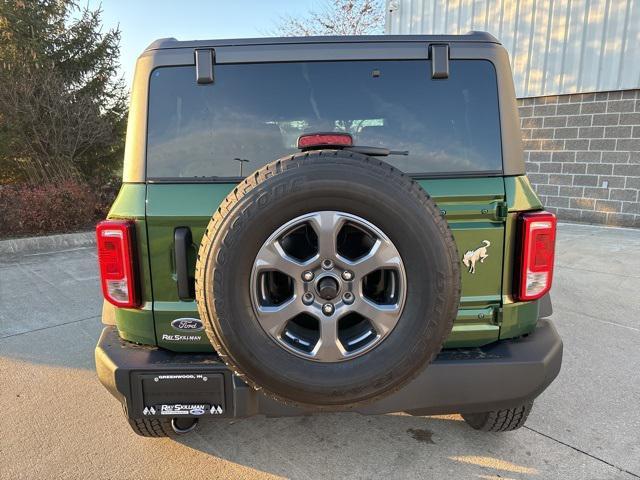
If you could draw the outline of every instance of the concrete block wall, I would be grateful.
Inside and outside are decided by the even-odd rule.
[[[527,98],[518,100],[528,176],[547,209],[556,213],[561,220],[640,228],[640,90],[619,91]]]

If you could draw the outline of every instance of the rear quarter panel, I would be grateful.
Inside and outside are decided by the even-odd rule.
[[[156,344],[156,339],[153,312],[153,300],[149,257],[146,216],[145,215],[146,185],[138,183],[124,183],[109,213],[108,218],[113,219],[131,219],[135,221],[136,229],[136,242],[138,246],[137,257],[137,270],[142,302],[141,309],[113,308],[116,325],[122,338],[133,342],[145,344]]]

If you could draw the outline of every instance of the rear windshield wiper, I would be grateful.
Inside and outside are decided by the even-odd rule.
[[[392,150],[385,148],[381,147],[359,146],[348,146],[343,148],[343,150],[351,151],[364,154],[364,155],[373,156],[405,155],[409,155],[409,150],[400,151]]]

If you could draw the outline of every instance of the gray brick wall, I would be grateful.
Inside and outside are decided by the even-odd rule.
[[[524,145],[526,167],[530,180],[547,209],[554,212],[563,220],[640,228],[640,90],[617,91],[518,99]]]

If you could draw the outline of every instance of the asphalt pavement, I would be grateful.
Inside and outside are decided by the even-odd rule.
[[[640,479],[640,230],[608,228],[565,224],[559,230],[556,273],[553,291],[554,313],[552,317],[565,343],[564,362],[560,375],[536,402],[526,427],[513,433],[489,434],[473,431],[456,415],[440,417],[413,417],[406,415],[361,416],[356,414],[328,414],[282,419],[259,417],[200,425],[194,433],[177,440],[140,438],[131,431],[118,404],[99,383],[94,372],[93,350],[99,334],[101,305],[95,253],[92,246],[33,253],[4,254],[0,261],[0,479],[97,479],[266,478],[279,477],[308,479],[323,478],[542,479]]]

